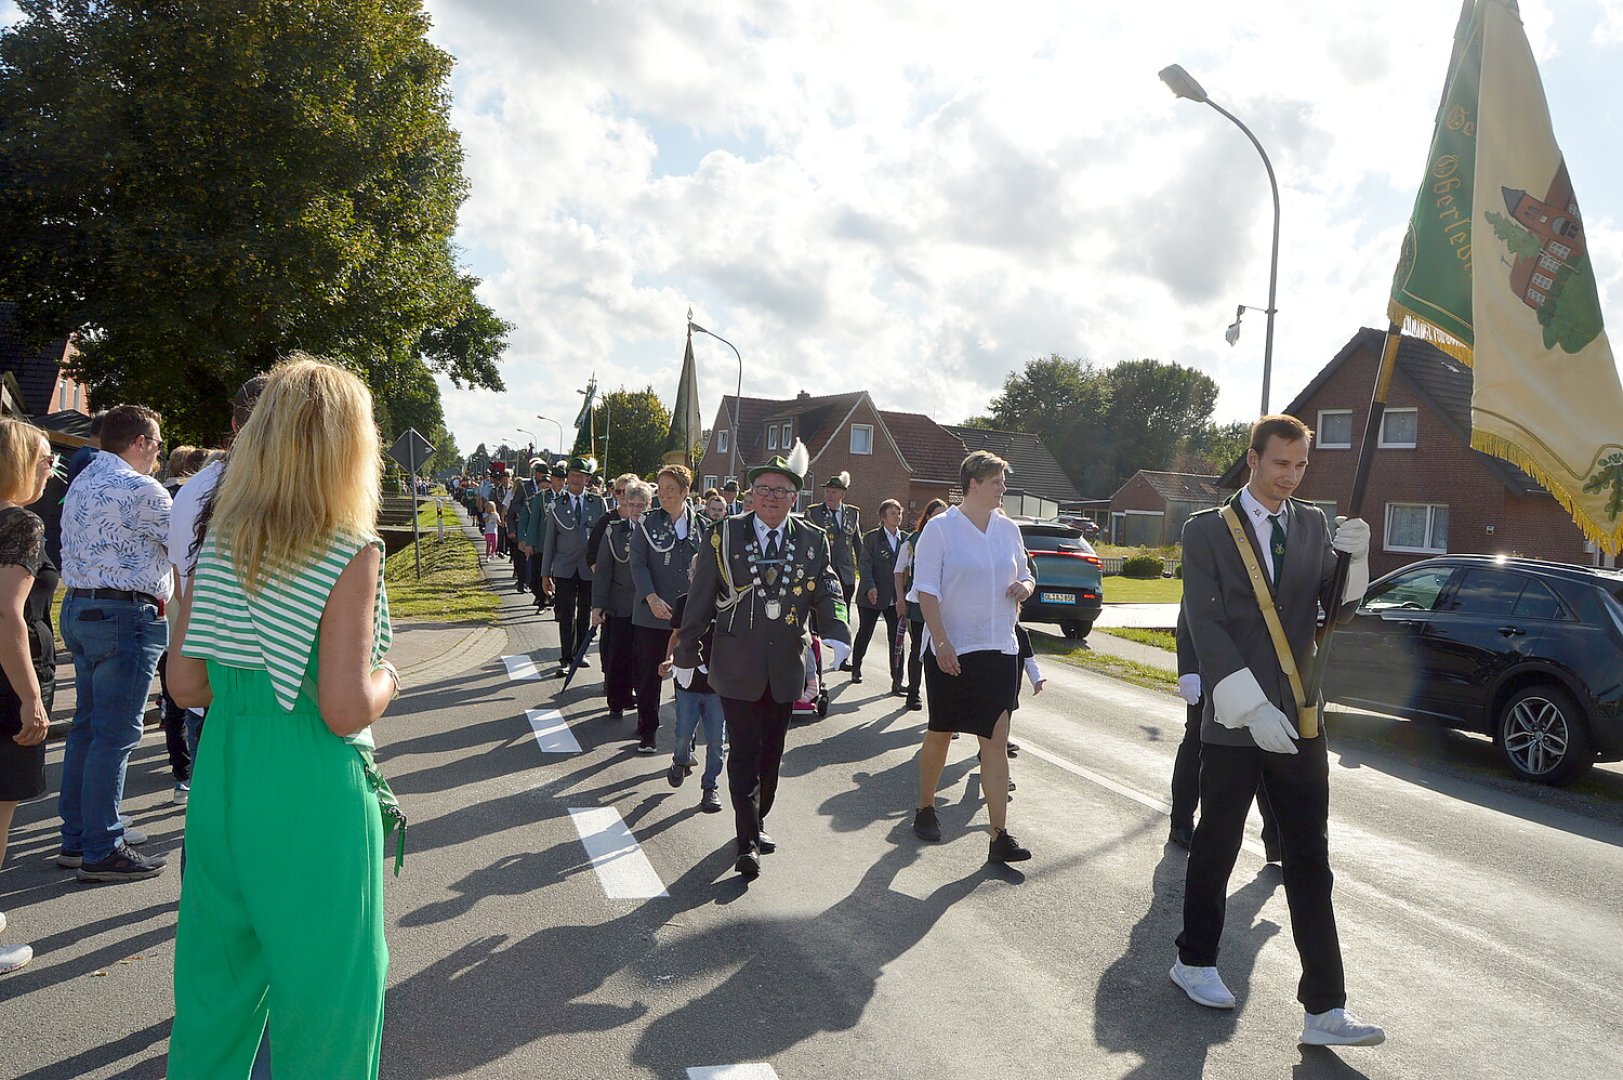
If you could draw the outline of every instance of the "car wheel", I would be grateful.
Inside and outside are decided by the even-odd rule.
[[[1502,704],[1496,725],[1496,738],[1511,772],[1519,778],[1549,785],[1564,785],[1592,767],[1593,756],[1586,718],[1577,703],[1567,691],[1553,684],[1538,684],[1518,690]]]
[[[1074,640],[1081,640],[1086,638],[1091,631],[1093,624],[1092,620],[1066,620],[1061,623],[1062,632],[1066,638]]]

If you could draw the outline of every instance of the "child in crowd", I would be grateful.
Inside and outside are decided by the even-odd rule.
[[[668,772],[668,780],[672,787],[679,786],[694,767],[697,730],[702,724],[707,750],[707,760],[701,780],[701,811],[715,814],[722,810],[718,786],[724,760],[725,722],[720,696],[711,689],[706,676],[712,651],[714,624],[701,639],[699,647],[700,662],[687,688],[677,684],[675,690],[676,718],[673,760]],[[673,603],[670,623],[672,630],[665,660],[658,666],[661,679],[671,676],[673,668],[672,652],[675,647],[688,596],[684,594]]]
[[[501,521],[500,511],[494,501],[486,501],[483,516],[483,525],[486,543],[485,560],[495,558]]]

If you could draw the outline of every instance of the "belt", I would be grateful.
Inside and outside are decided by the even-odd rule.
[[[145,592],[103,588],[68,588],[67,596],[95,600],[115,600],[131,602],[144,602],[162,608],[164,603],[158,598]]]

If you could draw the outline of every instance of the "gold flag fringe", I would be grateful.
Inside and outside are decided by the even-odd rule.
[[[1469,366],[1473,366],[1473,347],[1439,328],[1417,313],[1393,299],[1389,304],[1388,314],[1390,322],[1402,324],[1402,334],[1424,341]]]
[[[1532,477],[1552,495],[1569,514],[1588,540],[1595,543],[1608,554],[1617,555],[1623,546],[1623,522],[1619,524],[1611,531],[1590,517],[1579,505],[1574,495],[1565,484],[1555,479],[1538,461],[1517,444],[1499,435],[1474,429],[1471,438],[1472,448],[1509,462]]]

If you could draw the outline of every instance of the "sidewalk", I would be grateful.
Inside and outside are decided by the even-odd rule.
[[[1176,673],[1177,665],[1175,652],[1114,636],[1108,633],[1106,627],[1096,623],[1095,631],[1088,636],[1087,643],[1093,651],[1109,654]]]

